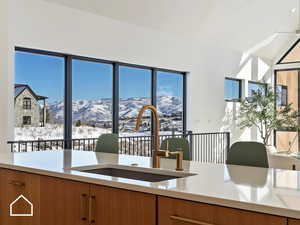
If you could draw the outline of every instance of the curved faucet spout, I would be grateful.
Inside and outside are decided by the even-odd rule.
[[[138,114],[137,120],[136,123],[136,131],[138,131],[141,125],[142,119],[142,117],[144,113],[147,109],[150,109],[152,112],[153,118],[154,116],[155,128],[155,132],[156,130],[159,132],[157,132],[159,135],[160,125],[160,124],[158,112],[156,108],[152,105],[146,105],[142,107]]]
[[[160,143],[159,138],[160,126],[159,115],[157,109],[152,105],[146,105],[142,107],[142,108],[139,112],[137,119],[136,126],[136,131],[138,131],[141,125],[142,119],[142,117],[144,113],[147,109],[151,110],[153,117],[153,121],[155,125],[153,135],[153,167],[155,168],[159,168],[160,166],[159,153]]]

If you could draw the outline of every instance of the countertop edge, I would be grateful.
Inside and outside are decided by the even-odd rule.
[[[167,190],[159,189],[152,187],[146,187],[138,185],[132,184],[128,184],[120,182],[115,181],[111,181],[95,178],[87,177],[79,175],[57,172],[48,170],[36,169],[37,168],[19,166],[0,163],[0,168],[7,169],[16,170],[18,171],[41,175],[48,176],[76,181],[86,183],[101,185],[133,191],[151,194],[184,200],[221,206],[232,208],[273,215],[296,219],[300,219],[300,212],[296,210],[290,209],[280,208],[272,206],[264,205],[257,204],[239,201],[220,198],[219,197],[205,196],[201,195],[182,192],[171,190]]]

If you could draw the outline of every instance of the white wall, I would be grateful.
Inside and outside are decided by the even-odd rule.
[[[260,71],[263,67],[261,62],[256,57],[247,57],[243,53],[229,48],[221,42],[216,43],[210,40],[205,40],[200,43],[194,40],[189,40],[182,37],[126,23],[59,5],[39,0],[11,0],[10,11],[13,15],[10,22],[11,27],[10,38],[12,45],[74,54],[105,59],[117,60],[132,63],[185,71],[189,71],[188,80],[188,129],[200,132],[227,130],[232,132],[233,140],[254,138],[253,132],[249,131],[244,132],[236,128],[231,116],[237,107],[235,103],[225,103],[224,98],[224,77],[229,76],[256,80],[260,76],[270,77],[270,72]],[[11,109],[7,106],[14,104],[12,95],[5,96],[1,94],[1,98],[10,100],[5,102],[4,118]],[[12,88],[13,70],[0,84],[6,88]],[[4,136],[13,130],[13,121],[3,119],[4,123],[9,121],[9,131],[0,126],[0,130]]]
[[[12,131],[11,127],[12,121],[12,108],[11,106],[12,102],[6,100],[11,99],[12,95],[13,88],[11,87],[13,76],[11,48],[9,37],[9,29],[8,6],[9,0],[2,0],[0,3],[0,28],[1,32],[0,39],[0,91],[0,146],[0,152],[5,151],[7,146],[6,141],[12,138]]]

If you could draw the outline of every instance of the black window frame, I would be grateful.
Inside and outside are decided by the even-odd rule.
[[[42,50],[23,47],[16,46],[15,51],[25,52],[30,53],[36,54],[53,56],[60,57],[64,58],[65,69],[64,78],[64,118],[64,138],[66,141],[65,148],[71,148],[72,130],[72,60],[74,59],[110,64],[113,66],[113,105],[112,118],[113,122],[112,127],[113,127],[112,132],[118,134],[119,132],[119,67],[124,66],[133,67],[151,70],[151,102],[156,108],[157,104],[156,98],[157,92],[157,83],[156,83],[158,71],[174,73],[179,74],[183,76],[183,83],[182,81],[183,89],[183,133],[186,133],[187,124],[187,76],[188,72],[150,66],[133,64],[129,63],[95,58],[56,52]],[[151,129],[152,134],[154,129]]]
[[[224,84],[224,97],[226,102],[240,102],[242,98],[242,80],[240,79],[228,77],[225,77]],[[233,99],[227,99],[225,95],[225,88],[226,88],[225,86],[226,80],[238,81],[239,83],[239,98]]]
[[[23,116],[23,118],[22,125],[26,126],[31,125],[32,120],[31,122],[31,116]]]
[[[23,99],[23,109],[27,110],[31,110],[32,105],[31,102],[32,104],[31,98],[26,97],[24,98]]]
[[[267,92],[268,84],[263,82],[254,81],[250,80],[249,82],[248,80],[248,91],[247,89],[248,93],[248,97],[252,97],[250,96],[249,95],[249,83],[252,84],[260,85],[264,86],[264,94],[268,93]]]
[[[288,51],[284,53],[284,55],[280,58],[276,64],[278,65],[291,64],[300,63],[300,61],[286,62],[282,62],[291,51],[299,44],[300,40],[299,38],[288,50]]]

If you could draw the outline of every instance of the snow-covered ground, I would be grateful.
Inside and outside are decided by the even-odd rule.
[[[44,127],[15,127],[15,131],[14,129],[15,135],[15,140],[24,140],[22,141],[29,140],[36,140],[41,139],[45,140],[46,139],[63,139],[63,127],[62,125],[48,124]]]
[[[46,140],[50,140],[63,139],[63,125],[61,124],[48,124],[44,127],[16,127],[15,130],[15,139],[16,141],[23,140],[21,141],[32,140],[39,140],[37,139]],[[111,133],[111,129],[106,129],[95,127],[86,126],[74,127],[73,125],[72,132],[72,137],[73,139],[82,138],[96,138],[105,133]],[[120,133],[120,136],[139,136],[148,135],[151,133],[147,132],[127,132],[125,133]]]

